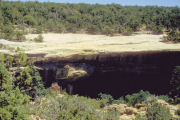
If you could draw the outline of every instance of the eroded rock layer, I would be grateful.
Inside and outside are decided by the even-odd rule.
[[[98,93],[102,92],[111,94],[115,97],[117,97],[128,94],[136,92],[140,90],[147,90],[153,93],[158,94],[166,94],[169,88],[169,81],[171,78],[171,74],[175,66],[180,65],[180,52],[176,51],[147,51],[145,52],[134,52],[103,54],[94,55],[90,56],[76,55],[71,57],[67,59],[55,58],[51,58],[45,61],[40,61],[36,62],[37,66],[42,68],[41,73],[46,84],[46,86],[50,86],[54,82],[58,82],[61,87],[67,88],[67,91],[71,93],[89,96],[96,97]]]

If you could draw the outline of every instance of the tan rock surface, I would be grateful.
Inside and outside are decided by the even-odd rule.
[[[64,79],[65,80],[71,81],[71,82],[83,77],[88,75],[87,71],[84,70],[80,68],[77,68],[67,65],[65,66],[64,67],[64,68],[66,72],[66,76],[63,78],[62,77],[62,81]]]
[[[180,107],[180,103],[179,105],[172,105],[168,103],[163,100],[159,99],[158,101],[157,99],[157,102],[169,108],[170,110],[171,115],[172,114],[174,118],[176,118],[180,119],[180,116],[179,116],[175,114],[179,107]]]
[[[136,115],[138,114],[142,116],[145,116],[147,111],[148,106],[144,104],[137,104],[133,107],[129,107],[125,104],[114,104],[107,106],[103,109],[106,110],[115,110],[119,111],[120,115],[121,113],[120,118],[120,120],[134,120]],[[171,113],[172,114],[174,118],[180,119],[180,117],[175,114],[176,111],[180,105],[172,105],[168,103],[163,100],[158,99],[157,102],[160,103],[165,106],[169,108]]]
[[[67,58],[73,55],[92,55],[101,53],[124,52],[145,51],[169,50],[180,50],[180,44],[176,44],[161,42],[162,40],[163,35],[155,35],[140,33],[142,34],[135,34],[131,36],[113,36],[113,37],[102,35],[75,34],[69,33],[64,34],[46,33],[47,34],[43,34],[44,40],[45,41],[41,43],[31,42],[33,41],[19,42],[13,42],[5,40],[0,39],[0,43],[2,47],[1,46],[0,52],[8,53],[12,53],[12,51],[18,47],[25,49],[26,53],[33,54],[46,54],[45,57],[63,57]],[[38,35],[34,34],[26,35],[27,39],[32,39],[36,37]]]

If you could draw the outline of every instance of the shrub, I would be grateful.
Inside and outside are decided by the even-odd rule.
[[[8,91],[13,89],[13,79],[11,75],[6,68],[4,64],[0,64],[0,91]]]
[[[133,93],[135,94],[125,96],[125,100],[129,105],[133,105],[134,107],[135,104],[144,102],[147,98],[148,97],[152,95],[147,91],[141,91],[138,93]]]
[[[125,27],[125,28],[121,30],[122,35],[127,36],[128,36],[132,35],[133,31],[132,28],[128,27]]]
[[[175,97],[174,100],[174,104],[179,104],[180,102],[180,97]]]
[[[113,36],[115,32],[114,29],[111,28],[106,26],[103,30],[102,32],[103,34]]]
[[[15,33],[15,37],[17,38],[14,38],[18,41],[24,41],[26,39],[23,32],[21,31],[16,31]]]
[[[14,35],[14,30],[13,26],[8,24],[9,25],[5,25],[1,28],[2,36],[5,40],[6,39],[10,40],[13,39]]]
[[[25,93],[33,98],[37,97],[37,96],[45,94],[44,92],[44,88],[45,89],[43,84],[42,81],[41,77],[39,73],[34,66],[28,66],[26,67],[20,71],[21,72],[17,75],[16,75],[17,80],[15,81],[15,85],[20,87],[18,88],[24,93]]]
[[[16,56],[15,60],[16,64],[18,67],[22,67],[27,65],[28,57],[24,52],[24,50],[18,47],[15,52],[16,52],[16,53],[15,57]]]
[[[25,17],[24,15],[24,24],[25,22],[28,26],[29,25],[33,26],[37,24],[37,21],[33,18],[34,17],[30,15],[26,15]]]
[[[82,97],[75,95],[74,96],[66,95],[60,96],[56,94],[50,94],[45,97],[47,98],[42,98],[45,100],[41,103],[42,102],[39,102],[43,100],[37,98],[34,106],[29,109],[31,109],[30,111],[34,113],[38,113],[38,114],[41,118],[45,119],[56,120],[54,119],[61,120],[119,120],[116,118],[119,118],[119,114],[115,111],[111,111],[103,112],[100,108],[100,102],[97,100],[84,97]],[[40,105],[41,104],[41,107],[37,107]]]
[[[5,58],[6,62],[6,66],[7,68],[11,68],[13,65],[14,58],[12,56],[8,56]]]
[[[173,29],[171,30],[169,31],[171,32],[169,32],[167,37],[164,37],[164,40],[176,42],[180,42],[180,34],[177,30]]]
[[[0,63],[3,64],[4,64],[5,60],[5,58],[4,54],[0,53]]]
[[[37,36],[34,40],[36,42],[43,42],[43,38],[44,39],[42,35],[41,34]]]
[[[16,88],[13,84],[14,79],[13,78],[12,76],[7,70],[3,64],[0,64],[0,119],[4,120],[9,119],[7,120],[14,119],[24,119],[26,118],[26,114],[24,112],[23,105],[27,104],[29,101],[29,97],[27,95],[23,95],[18,88],[18,87]]]
[[[158,96],[158,99],[161,99],[167,102],[170,102],[171,98],[170,100],[169,96],[165,95],[162,95]]]
[[[27,114],[26,114],[24,106],[28,104],[29,102],[29,97],[27,95],[23,95],[19,90],[17,87],[15,90],[7,91],[0,91],[0,119],[3,120],[20,120],[24,119],[23,120],[27,119]]]
[[[151,107],[148,108],[147,113],[146,115],[148,120],[171,120],[172,119],[172,115],[170,114],[170,110],[166,107],[159,103],[153,103]]]
[[[99,33],[99,28],[95,25],[90,25],[89,27],[88,25],[87,32],[90,34],[95,34]]]
[[[162,34],[163,32],[163,27],[161,26],[156,26],[158,25],[152,27],[152,33],[155,34]]]
[[[35,30],[32,32],[35,34],[42,34],[43,30],[44,29],[40,26],[37,26]]]
[[[138,114],[139,115],[136,115],[134,120],[146,120],[148,119],[144,116],[142,116]]]
[[[114,99],[111,95],[107,94],[100,93],[99,95],[98,93],[99,98],[102,100],[106,100],[107,104],[112,104],[114,100]]]
[[[113,104],[126,104],[126,100],[125,102],[124,97],[120,97],[119,99],[113,101]]]
[[[150,95],[152,96],[147,97],[144,103],[147,104],[152,104],[158,100],[158,97],[154,95]]]

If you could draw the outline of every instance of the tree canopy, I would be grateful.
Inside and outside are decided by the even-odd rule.
[[[138,6],[122,6],[118,4],[103,5],[97,4],[93,5],[87,4],[73,4],[55,3],[45,2],[47,3],[31,2],[10,2],[3,2],[3,6],[0,7],[0,24],[5,25],[9,24],[19,26],[25,26],[28,28],[36,28],[38,32],[42,31],[63,32],[77,32],[84,31],[89,33],[98,34],[103,34],[124,33],[138,31],[139,29],[144,28],[152,31],[157,34],[161,33],[164,29],[168,30],[172,28],[175,29],[180,29],[180,7],[166,7],[148,6],[144,7]],[[11,31],[10,28],[5,31]]]

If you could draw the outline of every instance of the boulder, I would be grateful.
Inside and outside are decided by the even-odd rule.
[[[143,111],[147,111],[148,106],[145,104],[136,104],[135,106],[136,110],[137,108],[139,112]]]
[[[53,83],[52,82],[50,89],[51,92],[61,92],[61,88],[58,84],[57,82]]]
[[[124,114],[130,115],[134,115],[132,114],[136,115],[138,111],[137,110],[136,108],[128,107],[126,107],[125,110]]]
[[[64,78],[60,79],[63,80],[64,80],[68,82],[72,82],[75,81],[80,78],[84,77],[88,75],[87,71],[86,71],[81,68],[77,68],[67,65],[65,67],[64,65],[65,73],[66,74]]]

